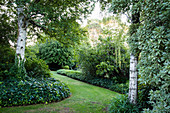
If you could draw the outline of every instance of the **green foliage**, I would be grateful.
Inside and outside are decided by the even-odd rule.
[[[141,76],[140,81],[143,84],[148,85],[155,88],[151,89],[150,88],[149,98],[149,102],[153,107],[154,108],[150,110],[146,110],[146,112],[169,112],[169,108],[170,108],[169,104],[170,102],[169,97],[170,99],[169,90],[169,80],[170,82],[169,73],[169,67],[170,63],[169,60],[170,40],[169,36],[170,32],[169,20],[170,14],[169,6],[170,6],[169,0],[165,0],[159,1],[161,0],[158,0],[150,2],[146,0],[143,4],[143,19],[145,20],[138,30],[137,34],[139,38],[139,42],[140,44],[139,48],[141,51],[141,60],[139,66],[140,66],[140,70],[139,72]]]
[[[69,66],[67,65],[62,67],[64,69],[69,69]]]
[[[98,77],[93,77],[92,79],[92,76],[89,80],[89,77],[85,76],[84,77],[81,71],[70,70],[62,69],[61,69],[56,71],[58,72],[56,73],[60,74],[70,77],[74,79],[75,79],[85,82],[98,86],[106,88],[111,90],[114,91],[124,94],[127,93],[128,89],[128,85],[129,87],[128,83],[126,83],[125,84],[126,80],[125,81],[120,81],[122,78],[120,80],[116,77],[114,77],[111,79],[106,78],[102,78],[102,79]],[[121,82],[125,82],[124,83],[123,83]]]
[[[11,67],[9,71],[9,75],[10,77],[8,78],[13,79],[11,78],[24,79],[27,75],[26,70],[24,66],[24,64],[25,62],[21,60],[21,58],[18,58],[16,54],[15,57],[15,64]],[[20,61],[18,60],[20,59]]]
[[[0,49],[1,53],[0,68],[0,80],[2,80],[12,78],[24,78],[26,75],[32,77],[49,77],[50,75],[50,70],[48,69],[48,65],[46,65],[46,64],[42,59],[38,59],[35,54],[35,53],[28,49],[26,49],[26,60],[25,62],[21,61],[20,65],[18,65],[18,61],[14,62],[15,58],[16,58],[14,49],[7,47],[2,46],[4,47]]]
[[[72,79],[71,79],[68,77],[64,77],[60,75],[56,74],[56,71],[52,71],[52,77],[53,77],[62,81],[68,84],[71,91],[72,96],[71,96],[63,101],[59,102],[53,102],[47,105],[42,104],[38,104],[26,106],[13,107],[9,107],[1,108],[0,110],[1,110],[0,112],[6,113],[13,113],[18,112],[16,113],[31,112],[39,112],[43,113],[52,112],[59,113],[59,112],[63,113],[65,112],[84,113],[84,112],[88,113],[92,112],[93,113],[97,113],[106,112],[106,108],[108,105],[110,101],[110,98],[120,96],[121,94],[108,90],[103,88],[97,87],[93,85],[88,84]],[[101,103],[99,104],[96,103]]]
[[[50,71],[47,64],[41,59],[37,58],[36,54],[38,50],[34,50],[38,48],[30,47],[28,48],[26,48],[26,52],[25,54],[26,60],[24,64],[27,74],[27,76],[35,78],[39,78],[50,77]]]
[[[108,64],[104,62],[101,62],[100,64],[96,66],[97,68],[96,74],[103,77],[104,76],[105,77],[109,77],[109,75],[111,75],[115,68],[113,67],[115,66],[109,65],[109,61]]]
[[[129,90],[129,81],[125,82],[127,83],[119,83],[112,85],[109,89],[114,91],[117,92],[124,94],[127,94]]]
[[[141,84],[139,81],[138,88],[138,104],[139,102],[142,107],[143,108],[147,108],[152,109],[153,108],[149,102],[148,103],[149,99],[149,95],[150,89],[156,89],[156,86],[152,86],[148,84]]]
[[[68,87],[64,84],[63,83],[52,78],[39,79],[27,78],[25,80],[11,79],[7,79],[3,81],[0,82],[1,84],[0,91],[1,89],[0,96],[0,106],[4,107],[11,106],[26,105],[31,104],[35,104],[42,103],[46,104],[50,102],[59,101],[69,96],[70,95],[70,91]]]
[[[105,39],[99,38],[100,42],[96,44],[98,45],[95,47],[85,47],[79,48],[79,63],[80,61],[82,71],[85,76],[90,76],[94,77],[95,76],[99,76],[103,78],[106,77],[121,76],[127,76],[129,71],[128,72],[129,64],[129,57],[127,49],[122,45],[121,49],[119,49],[120,51],[120,56],[118,57],[122,57],[118,60],[117,59],[116,53],[117,49],[115,48],[117,48],[113,38],[107,37],[109,38]],[[119,63],[120,62],[122,63]]]
[[[80,68],[81,68],[84,75],[89,77],[93,77],[97,76],[103,78],[111,78],[114,76],[124,76],[128,77],[129,73],[129,56],[128,49],[125,45],[126,41],[126,37],[125,32],[127,28],[126,25],[122,23],[119,16],[118,15],[115,17],[111,17],[105,18],[101,21],[97,20],[93,21],[90,21],[88,26],[89,30],[94,29],[96,29],[99,35],[98,40],[95,37],[96,42],[93,42],[93,46],[92,47],[83,43],[83,44],[84,45],[79,47],[79,60]],[[109,28],[114,26],[113,24],[111,27],[109,23],[117,24],[121,26],[119,27]],[[102,23],[104,26],[99,25]]]
[[[139,38],[137,34],[136,34],[138,27],[139,29],[140,24],[138,23],[134,24],[131,24],[129,29],[128,34],[130,35],[128,39],[128,42],[130,46],[132,54],[138,57],[141,51],[140,52],[139,45],[140,47]]]
[[[143,20],[144,21],[139,24],[133,25],[132,24],[130,33],[132,36],[130,39],[130,43],[131,49],[133,53],[137,53],[137,56],[141,51],[140,55],[139,68],[139,74],[141,75],[140,80],[141,84],[144,84],[144,86],[150,86],[148,87],[144,87],[144,89],[142,89],[149,93],[143,95],[149,97],[149,102],[148,99],[144,98],[144,102],[146,100],[152,107],[149,109],[145,110],[145,112],[169,112],[169,107],[170,109],[169,102],[170,102],[169,97],[169,46],[170,48],[169,40],[169,36],[170,32],[169,28],[169,22],[170,12],[169,7],[170,5],[169,0],[158,0],[152,1],[146,0],[132,1],[134,0],[129,1],[121,0],[113,0],[112,3],[112,8],[111,8],[114,13],[121,12],[129,11],[133,14],[132,15],[136,13],[140,13],[142,21]],[[142,91],[139,93],[143,93],[143,91]],[[142,98],[144,97],[140,97],[138,98]],[[132,5],[127,5],[130,4]],[[133,21],[131,22],[134,23]],[[133,15],[132,18],[133,19]]]
[[[82,72],[80,71],[71,70],[65,69],[61,69],[56,71],[58,72],[56,73],[68,76],[74,78],[80,76],[82,76]]]
[[[1,56],[0,61],[0,80],[2,80],[8,78],[9,78],[9,72],[10,68],[14,65],[15,53],[14,49],[4,46],[0,45],[0,58]]]
[[[84,75],[89,77],[92,76],[92,77],[96,76],[96,69],[97,71],[96,64],[97,66],[100,62],[100,60],[97,54],[96,55],[96,50],[92,48],[83,47],[83,48],[79,50],[80,54],[79,55],[79,62],[81,63],[81,67],[83,74]]]
[[[39,53],[37,55],[39,58],[45,60],[45,61],[49,66],[50,69],[54,70],[61,69],[63,65],[64,66],[67,65],[71,67],[72,65],[72,55],[70,50],[62,44],[57,41],[51,40],[47,40],[46,43],[40,44],[39,47]]]
[[[44,77],[42,78],[46,77],[50,77],[50,71],[48,67],[48,65],[46,65],[45,61],[41,60],[43,59],[33,58],[26,58],[25,66],[27,73],[27,75],[34,78],[37,78]]]
[[[79,27],[77,28],[75,23],[77,23],[76,20],[81,20],[82,15],[85,17],[93,10],[94,6],[94,0],[86,1],[88,0],[74,1],[67,0],[63,1],[61,0],[57,1],[45,0],[47,1],[37,0],[11,0],[9,1],[3,1],[0,5],[0,6],[8,8],[7,12],[9,12],[8,14],[10,15],[9,20],[12,19],[10,20],[14,19],[14,23],[15,22],[17,22],[15,17],[16,17],[17,12],[17,8],[20,7],[24,7],[23,13],[25,18],[29,23],[29,27],[28,32],[29,35],[35,35],[39,37],[42,32],[38,32],[40,28],[40,30],[52,36],[57,36],[57,37],[56,38],[62,38],[60,37],[61,35],[62,36],[63,39],[64,37],[70,40],[74,40],[73,36],[80,36],[81,34],[78,35],[76,34],[78,30],[77,29],[81,27]],[[69,33],[70,32],[71,35],[70,36],[71,38],[66,34]],[[14,14],[16,16],[12,17],[14,16],[10,16]],[[70,31],[73,31],[75,33],[71,33]],[[14,29],[15,32],[18,29]],[[57,35],[59,34],[61,34],[60,35],[59,37]],[[17,24],[15,23],[15,28]],[[38,29],[36,29],[37,26],[39,29]],[[7,10],[3,10],[4,12]],[[7,18],[8,20],[8,15]]]
[[[1,11],[0,17],[0,21],[1,19],[0,24],[0,46],[6,46],[10,47],[10,45],[11,47],[10,42],[14,42],[12,43],[16,42],[17,32],[16,16],[17,15],[13,13],[11,9],[6,10],[6,8],[5,8],[7,4],[6,5],[6,1],[4,1],[0,3],[0,8],[1,6],[0,13]]]
[[[26,71],[24,67],[23,68],[24,62],[22,61],[21,60],[19,65],[18,63],[18,59],[16,55],[15,56],[15,52],[14,49],[11,48],[7,46],[2,46],[4,47],[0,46],[3,48],[0,48],[1,55],[0,66],[0,80],[8,79],[13,78],[24,78],[26,74]],[[14,61],[15,59],[15,63]]]
[[[114,98],[112,101],[112,102],[109,107],[109,113],[140,113],[140,109],[139,106],[135,105],[130,103],[127,97],[128,96],[121,96],[117,98]]]

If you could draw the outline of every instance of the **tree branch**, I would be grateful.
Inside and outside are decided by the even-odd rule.
[[[132,23],[132,19],[126,14],[124,13],[120,13],[123,14],[130,20],[130,23]]]
[[[48,29],[43,26],[30,19],[29,18],[29,22],[34,25],[44,30],[46,30]]]
[[[35,0],[34,3],[36,3],[40,2],[40,0]]]

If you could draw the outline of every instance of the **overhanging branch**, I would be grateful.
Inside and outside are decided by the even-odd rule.
[[[37,27],[38,27],[44,30],[46,30],[48,29],[44,27],[46,26],[41,25],[30,19],[29,18],[29,22]]]

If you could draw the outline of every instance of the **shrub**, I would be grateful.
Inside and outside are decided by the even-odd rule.
[[[14,65],[15,53],[14,49],[13,49],[9,47],[7,47],[0,45],[0,58],[1,56],[0,61],[0,80],[2,80],[8,78],[9,78],[9,72],[10,68]]]
[[[59,81],[52,78],[39,79],[29,78],[29,77],[24,80],[12,79],[8,79],[0,82],[1,87],[0,88],[1,92],[0,93],[0,106],[4,107],[11,106],[25,105],[32,104],[43,103],[47,104],[47,103],[55,101],[59,101],[69,96],[70,95],[70,91],[68,87],[66,85]]]
[[[44,61],[41,59],[37,58],[35,50],[31,47],[27,48],[26,49],[25,56],[26,60],[24,64],[27,74],[29,77],[39,78],[46,77],[50,77],[50,71],[48,66],[45,61]]]
[[[125,84],[121,83],[121,84],[118,83],[113,85],[108,89],[113,90],[116,92],[123,93],[123,94],[127,94],[129,90],[129,82],[128,80]]]
[[[46,65],[45,61],[41,60],[43,59],[33,58],[26,58],[25,66],[26,70],[28,76],[36,78],[46,77],[50,77],[50,71],[48,67],[48,65]]]
[[[56,71],[58,72],[56,73],[64,75],[74,78],[75,78],[79,76],[82,76],[82,72],[80,71],[71,70],[65,69],[61,69]]]
[[[96,75],[97,75],[103,78],[111,78],[112,76],[113,71],[117,71],[118,73],[118,71],[112,64],[111,66],[109,62],[105,63],[107,62],[100,62],[100,64],[96,66],[97,68]]]
[[[119,48],[119,59],[118,61],[117,54],[118,54],[117,51],[115,43],[112,38],[107,37],[107,39],[99,39],[99,41],[96,46],[92,47],[86,46],[88,47],[80,47],[79,50],[79,56],[80,68],[82,69],[83,75],[90,77],[94,77],[98,76],[102,78],[108,77],[111,78],[115,76],[128,77],[129,71],[129,58],[127,49],[126,49],[123,44],[122,47]]]
[[[71,67],[72,65],[72,54],[70,50],[62,44],[57,41],[53,40],[47,40],[46,43],[40,44],[39,47],[39,53],[37,53],[38,58],[42,59],[48,64],[50,69],[53,70],[61,69],[63,65],[64,66],[67,65]]]
[[[96,67],[100,62],[99,56],[97,55],[95,51],[96,51],[95,49],[91,48],[82,48],[80,51],[79,57],[80,67],[82,70],[83,75],[87,76],[88,77],[94,77],[96,76],[96,72],[97,68]]]
[[[148,103],[149,99],[149,95],[150,89],[154,89],[154,91],[156,87],[154,85],[154,87],[148,84],[147,85],[143,84],[142,85],[139,81],[138,90],[138,100],[137,98],[138,104],[139,102],[142,107],[143,108],[147,109],[146,108],[152,109],[153,108],[149,102]]]
[[[128,99],[127,96],[119,96],[121,97],[117,97],[112,100],[112,102],[109,107],[109,113],[140,113],[140,108],[136,105],[131,104]]]

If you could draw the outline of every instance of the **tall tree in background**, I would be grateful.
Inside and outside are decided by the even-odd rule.
[[[60,0],[55,1],[47,0],[3,0],[1,4],[4,8],[5,6],[6,10],[10,10],[14,12],[17,16],[18,24],[18,34],[17,39],[18,37],[16,52],[17,56],[20,56],[22,61],[23,59],[24,61],[25,45],[27,37],[26,34],[28,33],[36,33],[37,37],[39,34],[37,33],[44,32],[52,36],[53,36],[59,32],[60,32],[58,27],[64,21],[69,20],[70,23],[75,21],[80,18],[81,14],[85,16],[92,11],[93,7],[93,4],[90,4],[90,1],[82,0],[81,1],[65,0],[66,1]]]

